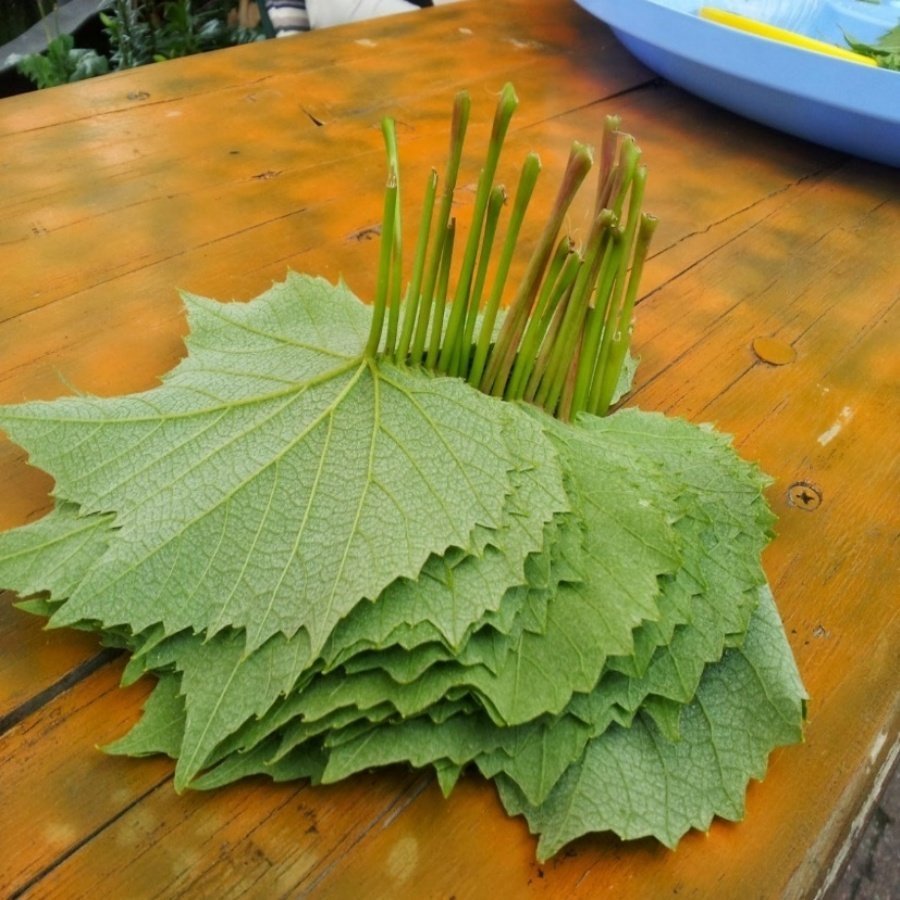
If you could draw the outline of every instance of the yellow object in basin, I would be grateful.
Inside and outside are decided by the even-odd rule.
[[[710,7],[703,7],[698,10],[698,15],[702,18],[766,38],[808,50],[825,54],[870,66],[877,66],[876,62],[871,58],[819,40],[735,13]]]

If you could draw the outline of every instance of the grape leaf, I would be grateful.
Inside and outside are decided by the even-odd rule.
[[[542,801],[566,768],[580,756],[587,741],[615,722],[627,724],[650,697],[673,698],[675,709],[692,699],[706,664],[719,660],[732,635],[744,636],[764,578],[757,559],[767,539],[772,517],[760,493],[765,481],[756,468],[737,459],[723,437],[707,429],[697,429],[683,422],[636,411],[623,411],[604,420],[587,419],[581,424],[609,458],[629,461],[643,475],[643,493],[665,508],[682,540],[683,562],[675,576],[662,579],[661,611],[686,603],[687,615],[671,621],[682,623],[666,634],[659,634],[656,621],[644,622],[636,636],[652,630],[654,637],[646,642],[655,655],[639,674],[623,675],[621,663],[631,656],[612,659],[597,690],[574,697],[563,715],[499,734],[489,721],[454,722],[445,727],[420,719],[372,730],[330,758],[326,778],[337,778],[361,768],[407,760],[421,766],[444,755],[458,765],[476,759],[483,773],[492,776],[504,771],[534,804]],[[670,499],[665,495],[671,484],[679,486]],[[659,716],[668,709],[653,701]],[[602,468],[595,463],[585,470],[595,472]]]
[[[296,276],[252,303],[224,305],[189,297],[188,357],[153,392],[117,399],[79,398],[8,408],[0,420],[57,478],[57,506],[44,520],[0,536],[0,577],[54,623],[98,629],[105,640],[133,652],[126,679],[151,671],[160,678],[135,729],[107,749],[136,756],[159,751],[177,758],[175,786],[209,788],[250,774],[332,781],[362,769],[400,761],[434,768],[446,792],[469,762],[497,781],[505,803],[543,833],[541,853],[550,853],[584,830],[646,831],[671,844],[686,827],[705,827],[712,814],[735,815],[745,783],[774,742],[797,738],[801,689],[785,663],[783,636],[753,637],[773,624],[770,594],[753,614],[764,578],[758,561],[773,521],[760,493],[766,480],[713,431],[633,410],[564,426],[541,412],[481,395],[463,383],[361,356],[370,313],[348,291]],[[632,810],[633,797],[605,781],[605,765],[632,766],[659,793],[670,770],[653,770],[652,754],[678,769],[684,752],[715,757],[722,734],[702,731],[696,709],[713,725],[735,687],[765,721],[753,741],[730,735],[741,752],[718,781],[690,782],[694,805],[676,791],[678,814],[669,816],[666,803]],[[774,727],[746,669],[761,670],[763,646],[774,655],[762,695],[781,706],[783,731]]]
[[[540,834],[542,856],[588,831],[611,829],[624,836],[651,834],[672,845],[688,827],[706,827],[713,815],[739,816],[746,779],[761,772],[771,746],[799,737],[803,694],[758,558],[772,528],[761,476],[710,430],[628,410],[603,421],[583,412],[607,413],[611,394],[628,391],[635,362],[627,350],[633,304],[656,219],[640,212],[645,173],[635,141],[618,138],[618,119],[605,119],[596,218],[584,253],[557,233],[592,158],[588,147],[574,145],[560,193],[502,327],[497,314],[519,223],[539,169],[534,153],[526,159],[500,264],[487,266],[504,192],[491,181],[516,98],[509,84],[502,91],[457,287],[448,292],[454,232],[451,204],[470,101],[457,96],[447,181],[437,219],[425,215],[415,276],[403,301],[396,125],[383,122],[390,167],[375,305],[366,308],[344,286],[296,275],[245,305],[185,296],[189,325],[185,357],[154,390],[119,398],[76,397],[0,409],[0,423],[56,481],[54,509],[45,520],[0,536],[0,582],[19,591],[23,607],[61,624],[98,631],[102,642],[131,652],[122,680],[157,677],[139,723],[108,752],[175,756],[175,788],[211,788],[251,774],[328,781],[399,760],[433,768],[445,794],[470,762],[497,781],[504,804]],[[489,267],[496,282],[480,304]]]
[[[504,426],[509,451],[518,469],[511,472],[512,493],[507,497],[498,529],[477,529],[478,557],[457,551],[451,577],[439,577],[448,566],[446,557],[430,556],[416,582],[402,578],[388,586],[375,603],[360,603],[329,639],[330,654],[346,639],[370,634],[393,615],[399,623],[419,615],[450,642],[458,640],[474,619],[497,605],[506,585],[525,581],[524,566],[526,556],[541,549],[545,522],[569,505],[552,445],[542,437],[541,429],[529,419],[519,416],[515,429]],[[245,654],[241,632],[233,630],[206,638],[183,631],[153,653],[142,655],[148,669],[173,665],[181,674],[187,712],[186,727],[176,773],[176,787],[180,789],[205,765],[214,748],[252,717],[261,717],[278,698],[290,691],[315,659],[314,649],[303,632],[289,638],[277,633],[252,654]],[[506,407],[512,417],[515,408]]]
[[[111,535],[113,515],[81,515],[76,504],[60,502],[44,517],[30,524],[0,534],[0,584],[24,597],[44,592],[50,593],[54,608],[72,593],[96,561],[107,549]]]
[[[141,718],[125,736],[103,748],[105,752],[114,755],[144,756],[161,753],[176,759],[181,748],[185,724],[185,709],[179,674],[168,672],[160,675],[154,688],[143,707]]]
[[[668,741],[653,724],[639,717],[630,728],[611,727],[589,743],[582,759],[568,770],[545,802],[535,807],[525,802],[513,784],[501,776],[497,781],[503,803],[511,814],[524,814],[532,831],[540,834],[538,857],[545,860],[569,842],[586,833],[610,830],[625,839],[653,836],[672,848],[689,828],[708,829],[715,815],[737,821],[743,816],[745,790],[749,779],[763,777],[772,748],[801,740],[805,695],[778,614],[768,595],[758,605],[742,648],[730,650],[720,663],[707,668],[695,699],[682,710],[680,740]]]
[[[509,587],[526,583],[525,560],[543,549],[546,525],[556,515],[570,510],[570,500],[564,487],[558,457],[539,425],[510,405],[504,404],[503,428],[509,455],[516,467],[510,473],[511,488],[498,525],[492,529],[477,529],[472,539],[474,546],[469,553],[455,552],[430,557],[415,578],[401,578],[389,586],[374,603],[359,606],[333,632],[325,653],[329,666],[335,666],[345,655],[345,649],[363,643],[376,648],[398,640],[398,629],[413,630],[423,622],[452,650],[460,647],[475,625],[487,612],[496,611]]]
[[[272,758],[276,744],[275,740],[264,741],[243,753],[234,753],[223,760],[215,767],[202,775],[191,784],[194,789],[211,790],[252,775],[265,775],[277,782],[308,778],[313,784],[320,783],[326,757],[316,744],[306,743],[281,760],[273,763]]]
[[[30,448],[32,461],[55,475],[57,498],[79,504],[82,514],[116,512],[115,540],[52,621],[67,626],[86,619],[139,632],[159,622],[170,634],[188,628],[211,635],[228,626],[245,629],[248,653],[279,632],[289,637],[303,628],[317,653],[338,621],[363,598],[373,598],[399,576],[416,577],[429,554],[467,544],[475,526],[498,527],[511,467],[496,402],[456,381],[361,358],[363,329],[371,312],[346,290],[295,275],[286,285],[250,303],[225,305],[186,297],[190,327],[187,356],[158,389],[121,398],[69,398],[4,408],[0,422],[13,439]]]

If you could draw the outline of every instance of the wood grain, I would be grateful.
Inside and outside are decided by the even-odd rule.
[[[812,701],[806,744],[774,753],[765,783],[751,785],[746,821],[686,837],[674,854],[649,841],[626,844],[603,835],[584,838],[541,867],[523,821],[506,818],[489,784],[468,775],[447,802],[427,777],[394,768],[321,789],[253,780],[213,794],[174,794],[168,760],[113,760],[94,750],[134,722],[150,684],[116,689],[121,662],[101,655],[90,635],[48,631],[0,598],[0,814],[0,894],[35,898],[126,897],[518,898],[523,897],[814,897],[898,735],[897,616],[900,267],[890,248],[900,230],[900,188],[894,172],[783,136],[707,105],[653,78],[602,27],[566,0],[474,2],[159,65],[0,103],[0,402],[53,397],[75,389],[105,395],[150,388],[184,353],[179,288],[225,299],[250,299],[291,268],[346,281],[363,297],[371,294],[384,170],[378,123],[384,113],[397,117],[408,197],[446,153],[446,121],[454,92],[465,86],[473,94],[472,144],[486,140],[496,91],[512,79],[522,100],[502,166],[510,184],[526,151],[539,149],[547,172],[522,249],[532,240],[572,140],[597,136],[605,114],[619,111],[650,166],[647,206],[661,218],[639,305],[635,345],[642,358],[633,403],[719,426],[774,479],[768,497],[780,521],[764,562]],[[28,466],[22,451],[5,441],[0,444],[0,528],[32,520],[49,508],[52,480]],[[776,337],[794,350],[793,362],[771,366],[752,351],[756,337]],[[464,185],[456,208],[463,229],[472,197]],[[579,206],[569,222],[577,234],[587,207]],[[793,485],[816,497],[807,509]]]

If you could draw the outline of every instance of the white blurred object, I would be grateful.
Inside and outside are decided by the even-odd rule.
[[[801,30],[818,10],[822,0],[709,0],[709,2],[699,4],[711,6],[790,30]]]
[[[403,0],[305,0],[311,29],[316,29],[403,12],[419,12],[418,7]]]

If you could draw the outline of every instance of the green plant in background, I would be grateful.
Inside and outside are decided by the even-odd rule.
[[[161,25],[155,32],[157,39],[157,58],[175,58],[194,54],[228,44],[227,26],[223,18],[219,18],[217,9],[193,11],[191,0],[176,0],[164,4]]]
[[[72,35],[58,33],[58,27],[51,27],[49,12],[42,0],[36,0],[37,10],[43,21],[47,40],[47,50],[40,54],[32,54],[22,59],[17,65],[17,70],[35,83],[38,88],[50,87],[80,80],[109,72],[109,62],[105,57],[90,49],[75,48]],[[58,8],[54,4],[53,11]]]
[[[228,0],[214,0],[196,4],[190,0],[169,0],[161,4],[154,0],[115,0],[111,14],[100,14],[110,42],[112,63],[116,69],[129,68],[157,61],[181,57],[263,38],[260,29],[229,26],[228,15],[233,3]]]
[[[69,34],[61,34],[51,40],[44,54],[32,54],[20,61],[17,65],[18,71],[33,81],[38,88],[52,87],[107,73],[109,69],[108,59],[92,50],[74,47],[74,38]]]
[[[849,36],[844,35],[848,45],[853,51],[865,56],[871,57],[880,67],[900,72],[900,23],[873,43],[869,44],[855,40]]]
[[[131,0],[114,0],[112,14],[100,13],[100,18],[109,41],[111,50],[109,57],[115,70],[135,67],[153,62],[152,51],[151,26],[143,14],[139,5]]]
[[[233,0],[206,0],[200,3],[189,0],[114,0],[111,11],[99,15],[109,44],[108,57],[92,49],[76,49],[72,35],[64,34],[53,37],[44,53],[30,55],[19,62],[17,69],[41,88],[62,84],[115,70],[131,68],[163,60],[181,57],[265,38],[260,28],[236,27],[229,24],[229,13],[234,5]],[[46,17],[43,3],[38,0],[39,11]]]

